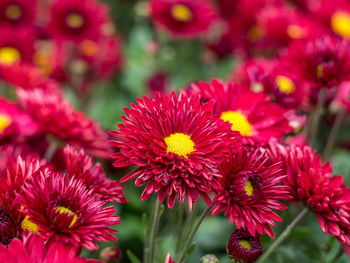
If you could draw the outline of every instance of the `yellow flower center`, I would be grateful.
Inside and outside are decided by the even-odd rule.
[[[250,180],[247,180],[245,183],[244,189],[245,189],[247,195],[249,196],[253,195],[254,191],[254,189]]]
[[[22,14],[22,12],[19,6],[17,5],[9,5],[6,9],[5,13],[8,18],[12,20],[17,20]]]
[[[252,247],[249,241],[245,240],[241,240],[240,239],[239,244],[242,248],[246,248],[247,250],[251,250]]]
[[[320,63],[317,67],[317,76],[320,80],[323,76],[324,66],[321,64]]]
[[[291,25],[287,27],[287,32],[288,36],[294,39],[298,39],[303,38],[306,34],[305,29],[299,26],[295,25]]]
[[[342,11],[338,11],[333,14],[331,18],[331,26],[334,32],[341,36],[345,38],[350,38],[350,14],[346,12]]]
[[[289,78],[285,76],[279,75],[276,78],[276,83],[280,91],[288,95],[294,92],[295,90],[295,86],[293,82],[290,78]]]
[[[227,121],[232,125],[231,129],[234,131],[239,131],[242,136],[250,136],[252,133],[252,126],[247,119],[242,113],[240,109],[236,111],[231,111],[223,112],[221,115],[221,119],[225,121]]]
[[[255,82],[251,84],[251,90],[256,93],[263,91],[263,86],[262,84],[258,82]]]
[[[9,115],[1,114],[0,115],[0,132],[2,132],[11,124],[12,120],[10,116]]]
[[[183,157],[187,159],[189,154],[190,154],[195,151],[195,144],[192,140],[190,136],[182,133],[174,133],[164,139],[165,142],[167,146],[167,152],[173,153]]]
[[[62,206],[59,206],[55,209],[56,213],[63,214],[67,214],[69,216],[73,216],[72,220],[69,226],[70,229],[74,224],[75,224],[77,220],[77,216],[74,212],[67,208]]]
[[[192,11],[186,6],[182,4],[176,4],[172,7],[171,12],[172,16],[177,20],[182,22],[186,22],[190,21],[193,17]]]
[[[98,47],[96,43],[94,41],[88,40],[84,40],[81,45],[81,49],[84,55],[88,56],[92,56],[96,55],[98,51]]]
[[[67,25],[72,28],[79,28],[83,25],[84,21],[83,17],[79,14],[73,13],[67,16],[66,21]]]
[[[34,223],[29,220],[29,216],[26,216],[22,222],[21,225],[22,229],[27,230],[30,232],[34,233],[38,233],[39,229],[38,225]]]
[[[0,50],[0,64],[3,64],[10,65],[21,60],[21,56],[18,50],[12,47],[1,47]]]

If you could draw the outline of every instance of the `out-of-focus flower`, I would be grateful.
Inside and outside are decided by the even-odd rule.
[[[0,245],[0,263],[99,263],[100,261],[81,258],[82,257],[77,256],[75,247],[67,245],[61,242],[51,242],[50,244],[46,244],[44,239],[42,239],[37,235],[31,234],[25,237],[24,237],[23,241],[17,238],[12,241],[8,248]]]
[[[288,71],[302,81],[306,81],[314,88],[327,88],[338,87],[343,82],[350,79],[350,57],[348,52],[349,44],[347,41],[329,37],[330,36],[325,36],[313,40],[303,41],[296,41],[289,47],[287,55],[283,59],[283,63]]]
[[[250,263],[254,262],[260,257],[264,250],[260,242],[260,237],[251,235],[248,231],[238,229],[233,232],[230,237],[229,241],[227,245],[227,253],[233,262],[237,262]]]
[[[40,89],[51,94],[53,93],[59,95],[61,94],[61,88],[57,82],[44,76],[38,69],[31,65],[27,64],[20,63],[16,63],[11,65],[0,65],[0,74],[2,79],[9,84],[16,88],[18,87],[27,90]]]
[[[286,175],[282,174],[281,166],[279,162],[269,165],[265,164],[270,160],[266,153],[259,153],[259,149],[249,153],[245,148],[230,155],[222,164],[219,168],[219,174],[222,175],[222,182],[223,188],[214,198],[215,206],[212,214],[215,215],[224,210],[229,217],[230,222],[235,222],[238,228],[248,229],[251,234],[255,235],[256,231],[260,234],[266,233],[273,238],[273,233],[270,225],[275,225],[275,221],[283,221],[273,210],[282,210],[288,208],[279,201],[289,199],[287,187],[281,184]]]
[[[68,176],[71,178],[75,177],[83,181],[87,188],[92,190],[93,195],[97,196],[101,200],[109,202],[117,202],[122,203],[127,202],[126,198],[123,196],[124,192],[124,186],[120,184],[117,180],[113,181],[105,176],[107,175],[103,171],[102,167],[100,163],[97,163],[94,167],[93,163],[93,159],[89,156],[85,154],[84,150],[79,151],[68,145],[64,149],[64,158]]]
[[[61,96],[38,89],[30,90],[18,89],[17,94],[21,102],[24,106],[26,110],[39,124],[42,130],[72,145],[82,147],[88,152],[96,156],[104,158],[108,158],[110,153],[110,148],[107,141],[108,137],[106,133],[101,129],[97,123],[89,118],[83,113],[75,110],[69,102],[64,100]]]
[[[27,62],[31,63],[33,58],[34,52],[34,44],[35,34],[33,28],[27,27],[23,27],[16,29],[16,33],[14,34],[13,28],[6,26],[0,28],[0,65],[10,65],[17,62]]]
[[[122,257],[122,253],[118,246],[112,246],[110,247],[108,247],[102,250],[100,256],[101,260],[105,261],[107,263],[116,263],[120,262],[120,261]]]
[[[22,194],[18,195],[20,202],[23,207],[23,212],[26,216],[26,223],[30,222],[30,227],[26,228],[28,231],[36,233],[49,242],[51,241],[58,240],[76,247],[82,246],[89,250],[97,249],[98,247],[94,241],[105,241],[116,240],[116,237],[110,234],[118,231],[107,227],[120,223],[119,217],[114,216],[115,211],[113,206],[105,207],[106,202],[100,200],[92,195],[92,191],[87,189],[83,182],[75,177],[68,180],[65,174],[55,173],[46,170],[38,174],[24,185]]]
[[[340,85],[337,91],[336,96],[333,102],[334,103],[336,103],[336,105],[335,105],[337,109],[335,110],[339,110],[339,108],[343,106],[348,111],[346,112],[350,112],[350,81],[346,81]]]
[[[151,3],[151,15],[157,27],[167,30],[172,36],[176,37],[187,38],[196,37],[207,32],[216,19],[216,12],[207,1],[203,0],[153,0]]]
[[[0,0],[0,25],[23,26],[33,25],[35,16],[36,8],[36,0]]]
[[[220,261],[215,255],[209,254],[204,256],[200,259],[200,263],[220,263]]]
[[[93,0],[56,0],[52,3],[50,12],[51,12],[50,20],[48,25],[48,29],[52,37],[61,40],[72,40],[70,41],[80,42],[85,39],[97,40],[101,34],[101,28],[107,19],[107,14],[105,6]]]
[[[115,158],[114,167],[126,167],[137,165],[138,169],[122,178],[121,183],[136,178],[135,186],[148,184],[142,194],[141,200],[147,200],[153,192],[157,193],[159,201],[162,202],[168,193],[168,206],[173,207],[176,197],[181,204],[186,194],[190,210],[197,201],[199,194],[209,206],[211,201],[208,195],[211,191],[220,189],[219,179],[220,175],[216,172],[217,163],[228,150],[227,148],[231,143],[235,148],[235,144],[239,143],[238,134],[230,131],[230,125],[218,119],[211,114],[213,104],[209,103],[202,107],[198,96],[186,96],[183,92],[179,97],[172,93],[169,97],[158,93],[152,100],[146,97],[137,100],[137,104],[132,104],[130,109],[124,109],[127,117],[121,116],[124,123],[118,125],[120,131],[112,131],[111,134],[117,138],[112,144],[121,150],[111,157]]]
[[[164,263],[176,263],[176,262],[172,260],[170,253],[167,254],[167,255]]]
[[[39,126],[27,113],[20,109],[19,105],[8,100],[6,98],[0,97],[0,140],[1,144],[10,143],[19,143],[24,142],[27,138],[32,136],[39,132]]]
[[[156,72],[149,77],[147,81],[147,85],[151,94],[152,97],[156,95],[155,94],[159,92],[163,94],[166,94],[166,92],[168,85],[168,75],[164,72]]]
[[[243,88],[234,84],[226,83],[213,79],[211,83],[200,82],[192,85],[189,93],[196,94],[200,94],[202,101],[207,101],[214,100],[215,104],[215,113],[220,115],[221,119],[230,123],[232,130],[240,132],[244,139],[244,142],[248,144],[264,144],[272,137],[281,140],[283,136],[292,130],[286,118],[286,111],[276,104],[272,104],[269,99],[261,92],[254,92]]]

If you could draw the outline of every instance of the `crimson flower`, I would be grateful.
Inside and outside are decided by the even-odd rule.
[[[101,34],[101,26],[106,22],[107,11],[104,5],[100,4],[94,0],[56,0],[52,2],[50,13],[51,11],[51,15],[48,28],[53,38],[56,38],[60,40],[69,40],[79,42],[85,39],[89,39],[96,40]]]
[[[101,261],[86,259],[82,258],[76,255],[76,249],[61,242],[53,242],[49,244],[46,244],[44,239],[41,239],[38,235],[30,234],[24,237],[23,241],[17,238],[12,241],[8,248],[0,245],[0,263],[98,263]]]
[[[108,158],[110,149],[107,140],[107,134],[101,129],[97,123],[86,116],[83,112],[75,111],[70,103],[57,94],[52,94],[39,89],[30,90],[18,89],[17,94],[21,103],[23,104],[26,110],[39,124],[42,130],[72,145],[81,147],[93,155],[104,158]]]
[[[219,174],[222,175],[222,183],[223,187],[214,198],[215,205],[212,214],[215,215],[224,210],[229,217],[230,222],[235,222],[237,227],[249,230],[251,235],[255,235],[255,230],[260,234],[266,233],[272,237],[274,236],[272,231],[270,225],[275,225],[275,221],[283,221],[273,210],[282,210],[288,208],[279,201],[289,199],[287,187],[281,184],[286,175],[282,174],[281,169],[280,162],[269,165],[267,163],[269,159],[266,153],[260,153],[258,149],[253,152],[248,153],[247,149],[243,149],[229,155],[219,168]]]
[[[238,262],[251,263],[256,261],[260,257],[264,250],[260,242],[260,236],[255,236],[251,235],[248,231],[237,229],[231,235],[229,241],[227,245],[227,253],[233,262]]]
[[[114,216],[115,211],[113,206],[105,207],[106,202],[100,200],[93,195],[93,190],[88,190],[82,181],[74,177],[68,180],[65,174],[55,173],[46,170],[39,173],[27,183],[23,188],[23,192],[18,197],[23,208],[22,210],[26,217],[22,223],[28,231],[39,234],[41,237],[49,242],[57,240],[64,242],[77,247],[81,246],[91,250],[99,248],[94,241],[105,241],[116,240],[116,237],[110,234],[118,231],[108,228],[108,226],[120,223],[119,217]]]
[[[216,12],[207,1],[203,0],[153,0],[151,3],[151,15],[157,27],[167,30],[172,36],[182,38],[189,38],[196,37],[205,33],[206,33],[216,20]]]
[[[36,0],[0,0],[0,24],[4,25],[19,26],[27,26],[34,23],[36,8]]]
[[[111,179],[107,178],[104,172],[100,163],[93,165],[93,159],[89,156],[85,154],[84,150],[79,151],[68,145],[64,149],[64,157],[68,176],[71,178],[75,177],[83,181],[87,188],[93,190],[93,194],[101,200],[109,202],[117,202],[122,203],[127,202],[126,198],[123,196],[124,192],[123,191],[124,187],[117,180],[113,181]]]
[[[136,178],[135,186],[147,185],[141,196],[141,200],[147,200],[153,192],[158,193],[158,198],[161,203],[168,193],[168,206],[173,207],[176,197],[181,204],[186,194],[190,210],[200,195],[208,205],[212,205],[208,194],[212,191],[220,190],[219,175],[216,171],[217,163],[225,154],[230,143],[234,147],[239,141],[236,133],[230,131],[229,125],[218,119],[210,113],[213,105],[209,103],[202,107],[198,96],[187,96],[182,92],[179,97],[172,93],[169,97],[158,93],[152,100],[146,97],[137,100],[137,104],[132,104],[130,109],[125,109],[126,117],[122,116],[123,123],[118,125],[120,131],[114,131],[110,133],[118,139],[111,143],[121,150],[113,155],[115,167],[129,167],[135,165],[139,166],[135,171],[122,178],[121,183]]]

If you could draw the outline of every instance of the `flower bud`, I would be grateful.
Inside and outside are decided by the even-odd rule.
[[[209,254],[204,256],[203,256],[200,261],[200,263],[220,263],[220,261],[215,255]]]
[[[263,249],[261,245],[259,236],[252,236],[248,231],[241,229],[236,229],[232,234],[227,245],[227,252],[229,256],[233,262],[247,263],[251,263],[256,261],[260,257],[263,252]]]
[[[120,262],[121,258],[122,258],[122,254],[120,249],[116,246],[110,246],[112,247],[108,247],[102,250],[100,256],[101,260],[105,261],[107,263],[116,263]]]

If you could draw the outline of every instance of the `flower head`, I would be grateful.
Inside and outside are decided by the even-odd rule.
[[[201,98],[203,102],[214,100],[215,104],[215,113],[219,115],[223,120],[231,124],[231,129],[235,131],[239,131],[243,137],[246,144],[265,144],[272,137],[281,140],[283,136],[292,130],[286,118],[286,111],[277,105],[271,103],[269,99],[261,92],[256,93],[252,91],[247,90],[243,87],[213,79],[211,83],[200,82],[191,86],[191,94],[200,94]]]
[[[39,89],[29,90],[17,89],[17,95],[27,111],[39,124],[42,130],[72,145],[81,147],[95,156],[106,158],[109,156],[109,146],[107,142],[107,135],[99,126],[96,122],[87,117],[84,113],[76,111],[74,109],[70,103],[57,94],[52,94]]]
[[[23,207],[23,212],[26,216],[25,220],[27,230],[31,232],[38,233],[43,239],[51,241],[58,240],[76,246],[81,246],[90,250],[99,248],[94,241],[105,241],[116,240],[116,237],[110,234],[118,231],[108,228],[108,226],[120,223],[119,217],[114,216],[115,211],[113,206],[105,207],[106,202],[100,200],[94,196],[92,190],[88,190],[82,181],[74,177],[68,180],[66,176],[67,175],[45,171],[38,174],[23,187],[23,193],[18,196]],[[22,228],[24,223],[22,221]]]
[[[153,192],[157,193],[160,203],[164,200],[166,194],[168,194],[168,206],[173,207],[176,196],[181,204],[186,194],[190,209],[197,200],[199,195],[210,205],[209,193],[220,188],[218,175],[216,171],[216,167],[219,160],[227,151],[228,145],[239,143],[236,133],[230,132],[229,125],[218,119],[210,113],[212,105],[201,106],[199,97],[187,96],[183,93],[178,97],[173,92],[169,97],[158,93],[152,100],[146,97],[137,100],[137,105],[132,104],[130,109],[124,109],[127,117],[121,116],[124,123],[118,125],[119,131],[114,131],[110,133],[118,139],[112,143],[121,150],[111,157],[115,158],[114,167],[126,167],[138,165],[138,169],[122,178],[121,183],[136,178],[135,186],[147,185],[140,199],[145,201]]]
[[[153,0],[151,4],[151,15],[157,27],[167,30],[172,36],[187,38],[199,36],[208,30],[215,20],[216,16],[215,10],[209,5],[207,1],[199,0]]]
[[[324,36],[321,38],[313,39],[305,41],[297,41],[289,47],[287,55],[283,59],[283,63],[287,70],[288,70],[301,80],[308,82],[313,88],[330,88],[339,86],[342,82],[350,79],[350,57],[348,53],[349,44],[347,41],[336,38],[333,38],[329,36]]]
[[[62,40],[69,40],[79,42],[85,39],[97,40],[101,33],[101,28],[107,17],[105,6],[94,0],[56,0],[52,2],[51,9],[51,18],[48,27],[52,37]]]
[[[69,263],[98,263],[101,261],[93,260],[89,260],[79,257],[76,252],[76,247],[70,246],[65,244],[61,242],[53,242],[49,244],[45,243],[45,240],[41,238],[38,235],[30,234],[24,237],[23,241],[17,238],[12,241],[8,248],[0,245],[0,263],[56,263],[60,262]]]
[[[123,191],[124,187],[117,180],[113,181],[111,179],[107,178],[102,168],[100,162],[93,166],[93,159],[89,156],[85,154],[84,150],[79,151],[68,145],[64,149],[64,158],[68,176],[71,178],[75,177],[83,181],[87,188],[93,190],[93,194],[103,201],[114,202],[126,202],[126,199],[123,195]]]
[[[275,221],[283,221],[273,210],[282,210],[288,208],[279,201],[288,199],[288,188],[281,184],[283,180],[286,176],[282,174],[280,164],[281,163],[267,164],[269,160],[266,153],[260,153],[258,149],[249,154],[245,148],[235,153],[231,153],[219,168],[219,172],[222,176],[222,181],[223,189],[217,193],[213,200],[216,203],[212,214],[215,215],[224,210],[230,221],[236,223],[237,228],[248,229],[251,235],[255,235],[255,230],[260,234],[266,233],[272,237],[273,235],[270,225],[275,225]]]
[[[256,261],[260,257],[264,250],[263,249],[260,242],[260,237],[251,235],[248,231],[240,229],[233,231],[230,237],[229,241],[227,245],[227,253],[233,262],[238,262],[251,263]]]
[[[35,16],[36,8],[36,0],[0,0],[0,24],[5,25],[3,24],[14,26],[25,26],[33,24]]]

